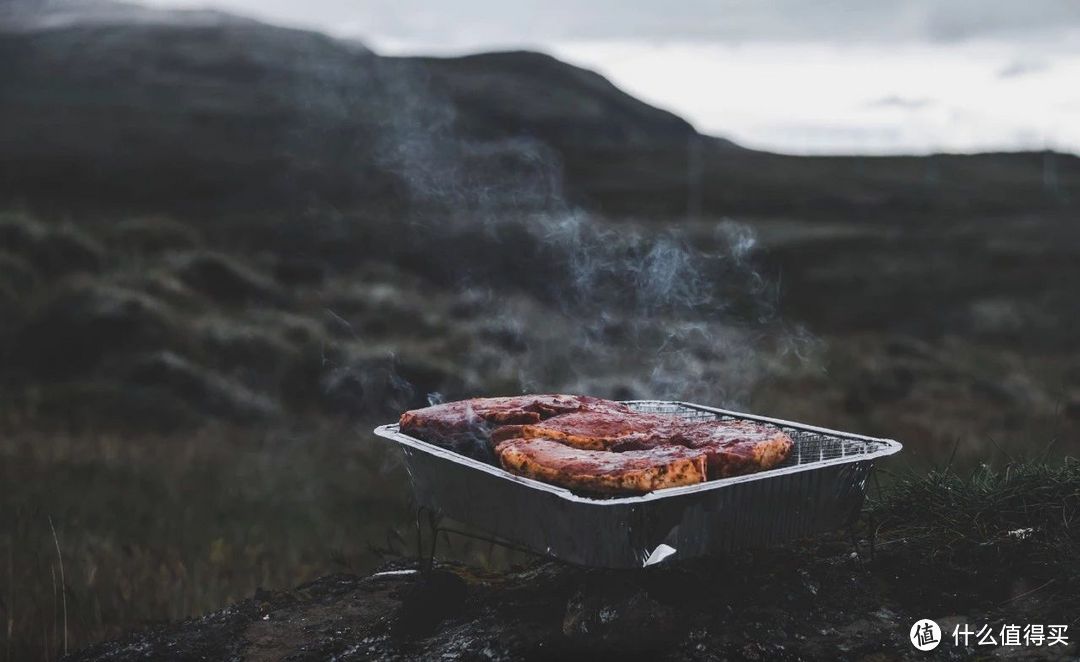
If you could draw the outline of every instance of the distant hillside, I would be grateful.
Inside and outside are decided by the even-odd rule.
[[[675,217],[725,214],[855,216],[936,212],[957,214],[1073,209],[1080,197],[1080,159],[1067,155],[1025,154],[899,158],[801,158],[741,150],[728,141],[698,135],[686,121],[625,94],[600,75],[537,53],[513,52],[444,59],[379,57],[358,44],[209,11],[175,11],[106,2],[23,2],[0,9],[0,200],[59,206],[311,209],[403,204],[420,192],[428,201],[461,202],[445,192],[471,189],[491,204],[545,204],[563,188],[570,203],[616,214]],[[518,190],[554,178],[553,190],[531,199]]]
[[[699,136],[690,124],[673,114],[648,105],[626,94],[597,73],[569,65],[550,56],[533,52],[519,51],[480,54],[457,58],[417,58],[433,79],[436,89],[452,101],[461,116],[460,128],[470,135],[482,138],[513,136],[534,136],[564,150],[579,145],[607,145],[617,148],[684,143]]]

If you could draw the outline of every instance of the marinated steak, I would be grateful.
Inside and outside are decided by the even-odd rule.
[[[654,415],[634,412],[585,410],[556,416],[541,422],[503,426],[493,431],[492,440],[496,442],[513,438],[545,438],[559,441],[574,447],[589,450],[640,450],[654,446],[677,433],[684,423],[675,417]]]
[[[636,412],[623,403],[584,396],[560,395],[534,395],[464,400],[407,412],[400,419],[400,431],[475,458],[499,462],[506,470],[571,488],[606,494],[642,492],[775,468],[789,457],[794,445],[791,437],[773,425],[747,420],[688,420],[675,416]]]
[[[631,410],[626,405],[613,401],[585,396],[565,395],[527,395],[506,397],[478,398],[447,403],[405,412],[400,418],[399,427],[402,432],[473,457],[490,458],[488,444],[492,431],[501,425],[536,423],[553,416],[584,410],[630,414]]]
[[[706,479],[706,453],[682,446],[662,446],[644,451],[611,452],[579,449],[550,439],[532,438],[503,441],[495,449],[502,467],[514,473],[572,489],[601,494],[638,494],[666,488],[700,483]]]
[[[788,458],[794,446],[794,442],[789,435],[774,426],[750,420],[716,420],[689,423],[672,438],[672,442],[686,445],[690,448],[706,451],[708,459],[709,478],[727,477],[774,468]]]
[[[749,420],[726,420],[690,421],[671,416],[636,413],[582,411],[558,416],[536,423],[503,426],[493,431],[492,440],[496,442],[513,438],[547,438],[581,449],[616,451],[645,450],[659,446],[680,445],[705,451],[708,458],[709,478],[717,478],[770,469],[787,459],[793,446],[791,438],[781,430],[773,426]]]

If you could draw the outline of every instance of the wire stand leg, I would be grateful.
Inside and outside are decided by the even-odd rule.
[[[428,578],[433,568],[439,533],[439,524],[441,517],[438,513],[424,506],[417,507],[415,523],[416,527],[417,549],[416,557],[419,570],[423,577]],[[431,539],[428,554],[424,552],[424,540],[422,520],[425,512],[427,513],[427,528]]]

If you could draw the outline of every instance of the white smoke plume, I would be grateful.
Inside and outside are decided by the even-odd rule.
[[[541,142],[526,138],[475,139],[459,129],[453,105],[430,83],[421,61],[386,61],[377,75],[393,101],[380,119],[375,153],[381,167],[396,174],[405,185],[408,202],[397,226],[384,241],[410,244],[390,252],[424,271],[441,285],[459,290],[463,298],[477,298],[507,336],[519,339],[524,351],[503,355],[499,375],[513,374],[513,385],[498,379],[500,392],[576,392],[609,397],[679,399],[734,406],[744,405],[762,374],[765,354],[799,349],[807,338],[783,325],[776,311],[777,288],[755,268],[755,236],[749,227],[729,219],[703,220],[683,228],[677,219],[648,220],[598,217],[567,202],[558,155]],[[491,355],[482,346],[456,358],[463,375],[490,372]],[[412,392],[395,381],[397,392]],[[465,394],[445,392],[448,399]]]

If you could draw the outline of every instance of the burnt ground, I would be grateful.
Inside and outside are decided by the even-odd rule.
[[[470,660],[603,658],[611,656],[673,660],[921,659],[907,640],[908,627],[920,618],[933,617],[948,632],[934,659],[963,659],[986,649],[954,647],[948,639],[952,624],[1043,622],[1054,617],[1056,592],[1031,583],[1042,578],[1011,577],[1007,567],[984,568],[981,577],[937,572],[897,551],[877,550],[872,559],[864,545],[858,554],[850,541],[830,540],[801,546],[646,571],[612,572],[579,569],[547,561],[506,574],[481,573],[459,565],[440,565],[427,577],[394,563],[369,576],[332,575],[288,591],[265,592],[213,614],[99,644],[74,655],[70,660],[201,659],[295,660],[438,659]],[[1011,657],[1053,657],[1051,649],[1018,648],[993,650]]]

